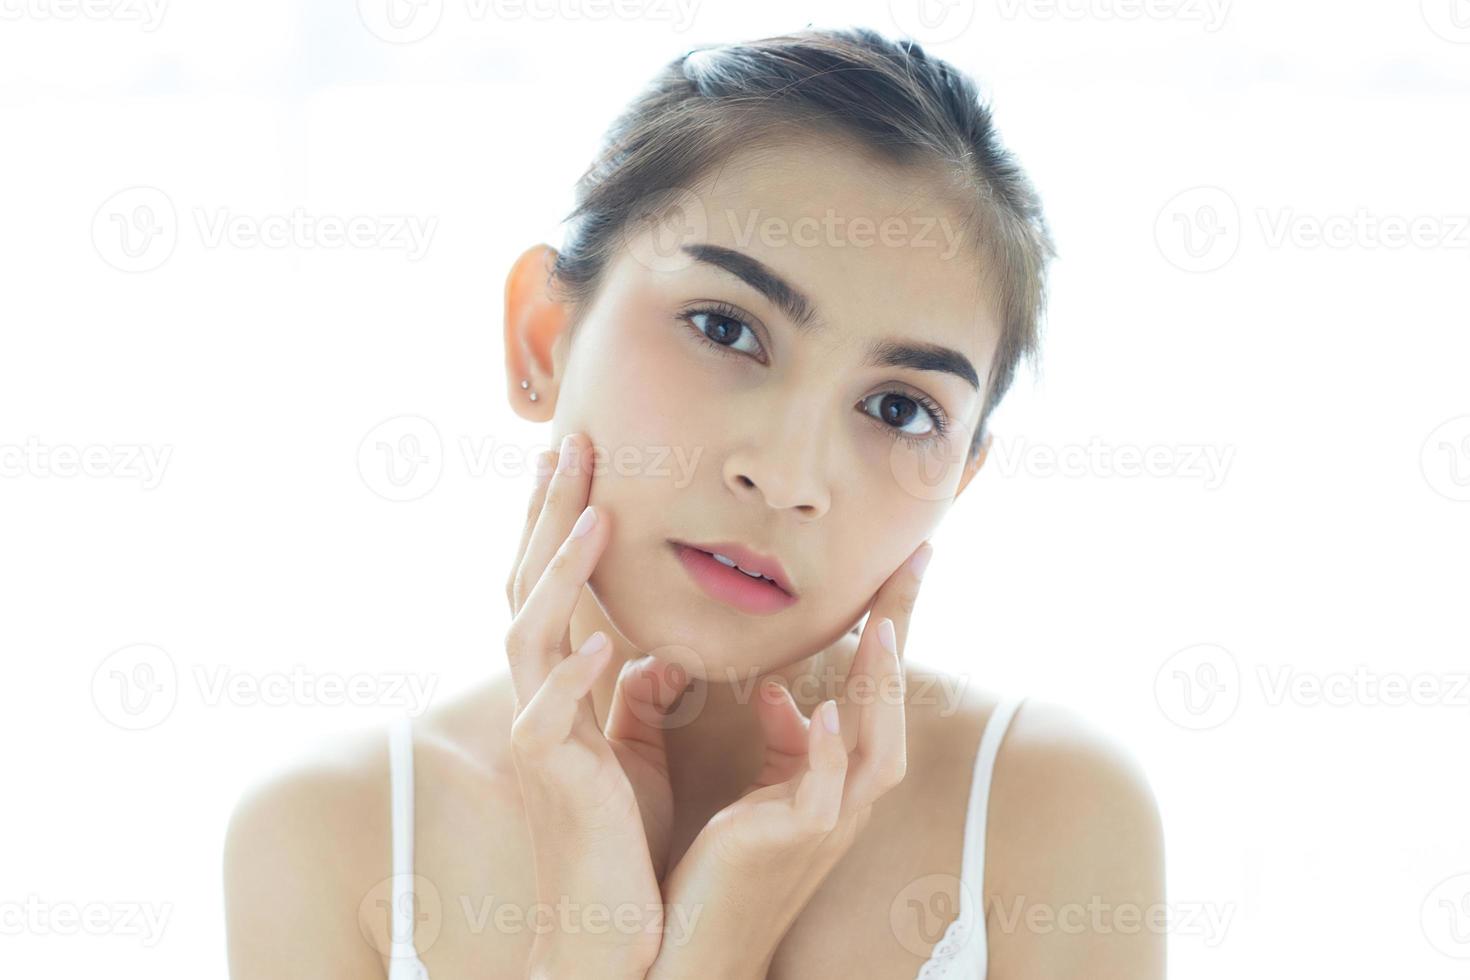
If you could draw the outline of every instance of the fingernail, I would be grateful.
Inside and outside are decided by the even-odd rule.
[[[878,636],[881,644],[888,652],[896,654],[896,636],[892,620],[886,618],[880,622],[878,629]]]
[[[590,655],[600,652],[607,644],[607,635],[601,630],[595,632],[591,635],[583,642],[578,651],[579,655]]]
[[[597,516],[593,507],[589,505],[584,510],[575,523],[570,533],[571,538],[581,537],[591,530],[596,521]]]
[[[933,546],[926,542],[910,560],[911,571],[917,579],[921,579],[928,565],[933,553]]]
[[[836,704],[834,700],[829,700],[822,705],[823,723],[827,731],[833,734],[837,734],[839,730],[839,718]]]
[[[573,434],[567,434],[561,442],[557,466],[557,472],[564,473],[570,468],[572,461],[572,453],[574,442],[574,438]]]

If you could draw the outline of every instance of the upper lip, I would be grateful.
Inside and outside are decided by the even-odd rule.
[[[784,568],[777,558],[759,553],[735,542],[712,542],[708,543],[676,542],[712,554],[717,553],[733,560],[744,569],[756,572],[771,579],[777,587],[792,597],[796,597],[797,593]]]

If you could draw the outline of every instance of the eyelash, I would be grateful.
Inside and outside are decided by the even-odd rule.
[[[886,392],[878,392],[866,397],[864,401],[877,395],[891,394],[911,400],[922,407],[932,418],[935,432],[928,435],[912,435],[905,433],[899,428],[885,423],[866,412],[863,413],[892,438],[898,439],[923,447],[927,444],[936,443],[944,437],[949,427],[949,422],[944,412],[933,400],[922,394],[891,390]],[[706,333],[693,323],[695,316],[704,315],[729,320],[737,324],[755,336],[755,331],[735,308],[723,303],[716,303],[684,311],[676,318],[690,327],[695,340],[721,355],[735,357],[747,357],[751,356],[711,340]]]

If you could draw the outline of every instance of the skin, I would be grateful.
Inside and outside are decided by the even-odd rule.
[[[981,687],[984,637],[959,637],[978,664],[959,684],[916,662],[906,640],[919,589],[908,566],[985,462],[966,455],[982,394],[950,373],[863,364],[867,344],[890,336],[957,349],[985,376],[1000,334],[980,255],[920,245],[921,218],[958,224],[961,214],[931,174],[896,170],[843,146],[797,142],[744,150],[687,192],[705,219],[683,238],[660,226],[632,229],[574,335],[571,308],[545,287],[551,249],[537,245],[516,259],[506,282],[506,367],[510,403],[525,419],[552,423],[552,445],[573,433],[583,464],[534,495],[507,585],[509,669],[415,722],[416,871],[441,903],[426,902],[415,942],[433,977],[577,974],[590,961],[621,975],[680,976],[718,965],[723,975],[901,977],[916,973],[957,902],[964,813],[978,738],[999,696]],[[1091,902],[1142,910],[1164,903],[1162,828],[1146,779],[1127,752],[1067,709],[1030,698],[1014,718],[995,764],[984,871],[992,977],[1163,977],[1164,933],[1148,928],[1007,926],[1016,901],[1054,913]],[[231,970],[234,977],[383,977],[389,948],[379,899],[389,863],[388,782],[381,730],[346,740],[245,795],[232,819],[224,855]],[[589,903],[655,900],[714,911],[679,948],[617,947],[618,960],[587,938],[473,925],[460,900],[528,907],[562,893]],[[672,556],[667,540],[737,540],[782,560],[800,600],[775,615],[752,616],[705,596]],[[712,243],[756,258],[799,289],[817,310],[805,331],[776,303],[728,271],[683,256],[677,245]],[[904,219],[895,236],[860,247],[856,229],[804,245],[770,234],[741,239],[750,218],[790,232],[831,209],[844,218]],[[926,410],[913,411],[909,428],[934,440],[918,445],[893,439],[879,412],[885,394],[932,399],[949,422],[945,436],[925,431]],[[641,729],[628,703],[671,705],[674,688],[698,706],[665,731]],[[891,677],[905,695],[860,705],[851,686],[855,677]],[[527,606],[560,549],[582,548],[560,564],[560,601]],[[522,739],[535,717],[566,720],[565,739]],[[584,665],[566,656],[599,630],[611,647]],[[839,702],[838,736],[807,720],[827,698]],[[748,330],[723,317],[678,318],[715,301],[730,305]],[[913,897],[938,914],[938,925],[890,913]],[[600,518],[576,545],[565,534],[587,503]],[[557,670],[576,674],[556,698],[535,699]],[[762,699],[755,681],[777,678],[795,697]],[[881,621],[892,620],[898,652],[889,655],[877,640]],[[700,326],[740,348],[717,350],[700,343]],[[587,770],[542,764],[558,752]]]

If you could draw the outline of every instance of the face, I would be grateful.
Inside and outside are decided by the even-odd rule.
[[[859,622],[877,589],[931,533],[980,464],[967,458],[1000,328],[981,259],[960,240],[960,213],[928,195],[935,180],[829,147],[788,145],[734,156],[716,175],[688,189],[666,221],[631,226],[571,344],[562,326],[568,312],[532,286],[545,270],[543,255],[521,288],[508,289],[507,359],[513,404],[528,415],[518,378],[529,377],[554,417],[554,446],[566,432],[585,431],[597,448],[590,499],[611,521],[611,539],[589,586],[612,628],[638,650],[695,650],[690,670],[707,677],[781,668],[829,647]],[[704,554],[728,544],[742,566],[779,562],[785,591]]]

